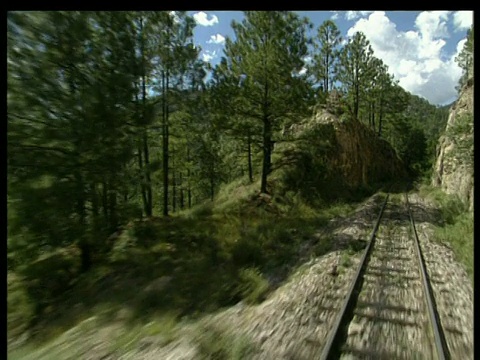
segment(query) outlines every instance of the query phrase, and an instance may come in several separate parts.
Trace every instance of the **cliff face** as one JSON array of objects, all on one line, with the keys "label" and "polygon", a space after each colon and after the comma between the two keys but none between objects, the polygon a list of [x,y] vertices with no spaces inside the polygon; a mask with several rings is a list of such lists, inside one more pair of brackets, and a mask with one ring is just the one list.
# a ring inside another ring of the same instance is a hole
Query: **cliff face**
[{"label": "cliff face", "polygon": [[473,125],[474,101],[473,94],[474,90],[473,79],[469,79],[471,80],[464,86],[456,103],[451,107],[445,133],[440,139],[437,148],[437,153],[435,166],[432,177],[432,185],[440,188],[448,194],[457,194],[461,199],[469,204],[470,210],[473,210],[474,175],[473,166]]},{"label": "cliff face", "polygon": [[[295,182],[295,187],[302,189],[308,189],[305,195],[312,198],[317,190],[323,199],[336,199],[342,195],[353,194],[361,188],[375,189],[380,183],[405,179],[407,178],[407,173],[404,165],[388,142],[379,138],[375,133],[359,122],[333,113],[326,109],[320,109],[308,120],[290,129],[291,135],[297,139],[296,148],[284,149],[283,158],[295,165],[290,178]],[[305,140],[302,146],[297,144],[303,140]]]}]

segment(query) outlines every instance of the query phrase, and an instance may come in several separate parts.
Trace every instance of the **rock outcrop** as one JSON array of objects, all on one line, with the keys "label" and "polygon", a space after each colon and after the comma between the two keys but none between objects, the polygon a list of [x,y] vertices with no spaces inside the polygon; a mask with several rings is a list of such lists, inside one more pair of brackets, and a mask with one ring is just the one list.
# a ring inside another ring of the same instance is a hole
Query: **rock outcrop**
[{"label": "rock outcrop", "polygon": [[473,124],[474,102],[473,94],[474,90],[473,78],[471,78],[463,88],[458,99],[451,108],[444,136],[440,137],[439,143],[437,147],[437,153],[435,166],[432,178],[432,185],[440,188],[448,194],[456,194],[469,205],[471,211],[473,208],[474,175],[473,166]]},{"label": "rock outcrop", "polygon": [[399,180],[405,180],[408,175],[404,164],[397,155],[392,146],[359,121],[352,118],[346,114],[327,106],[316,109],[311,118],[289,129],[290,136],[295,139],[290,147],[285,146],[282,152],[282,160],[289,164],[293,164],[290,178],[296,181],[297,189],[308,188],[309,196],[313,196],[315,188],[322,193],[321,197],[335,199],[347,193],[353,193],[362,188],[374,190],[379,184]]}]

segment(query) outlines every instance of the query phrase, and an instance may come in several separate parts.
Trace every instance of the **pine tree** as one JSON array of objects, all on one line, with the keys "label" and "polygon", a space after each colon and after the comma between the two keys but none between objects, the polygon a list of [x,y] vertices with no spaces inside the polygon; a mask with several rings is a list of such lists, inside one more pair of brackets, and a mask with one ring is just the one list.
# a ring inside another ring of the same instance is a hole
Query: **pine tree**
[{"label": "pine tree", "polygon": [[267,178],[271,170],[271,157],[274,146],[274,132],[280,128],[282,123],[290,121],[305,107],[305,102],[308,92],[305,79],[298,75],[304,64],[303,59],[308,53],[305,31],[309,22],[290,12],[270,11],[266,12],[248,11],[242,23],[232,22],[236,38],[235,43],[227,37],[225,51],[226,57],[219,66],[218,72],[222,73],[221,77],[222,87],[230,98],[228,111],[244,118],[249,118],[260,122],[262,126],[262,149],[263,153],[261,183],[261,193],[267,193]]},{"label": "pine tree", "polygon": [[326,20],[318,27],[316,40],[319,42],[314,42],[314,47],[316,51],[313,57],[312,71],[317,81],[322,83],[323,90],[328,93],[333,87],[335,80],[335,69],[339,51],[337,48],[339,46],[342,39],[341,34],[336,25],[332,20]]},{"label": "pine tree", "polygon": [[467,39],[461,52],[455,59],[459,66],[462,70],[462,76],[459,81],[459,89],[464,86],[471,77],[473,77],[474,51],[474,37],[473,24],[467,32]]},{"label": "pine tree", "polygon": [[372,75],[372,68],[370,64],[373,58],[373,51],[368,41],[362,32],[356,32],[352,38],[348,42],[341,50],[337,70],[338,79],[342,84],[343,89],[348,95],[350,111],[354,118],[358,119],[360,105],[365,100],[362,96],[362,93],[367,87]]}]

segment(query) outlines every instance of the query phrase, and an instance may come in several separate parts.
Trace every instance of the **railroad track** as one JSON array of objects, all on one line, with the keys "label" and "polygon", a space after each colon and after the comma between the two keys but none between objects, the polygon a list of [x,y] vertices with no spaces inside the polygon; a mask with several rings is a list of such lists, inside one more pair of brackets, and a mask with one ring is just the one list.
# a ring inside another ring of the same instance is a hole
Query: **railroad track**
[{"label": "railroad track", "polygon": [[450,355],[437,311],[435,301],[424,261],[407,195],[405,194],[403,202],[397,203],[389,200],[389,195],[386,196],[368,243],[342,306],[326,340],[320,359],[450,359]]}]

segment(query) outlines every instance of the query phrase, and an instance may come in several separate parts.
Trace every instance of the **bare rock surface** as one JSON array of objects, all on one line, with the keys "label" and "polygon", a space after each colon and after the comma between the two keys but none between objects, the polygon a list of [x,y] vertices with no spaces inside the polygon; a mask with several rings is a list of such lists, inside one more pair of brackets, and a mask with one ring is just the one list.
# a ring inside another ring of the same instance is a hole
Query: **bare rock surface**
[{"label": "bare rock surface", "polygon": [[448,194],[455,194],[468,203],[471,211],[473,208],[474,174],[472,165],[464,161],[460,161],[459,156],[464,155],[464,150],[459,150],[459,140],[473,139],[473,121],[471,132],[459,134],[450,135],[448,131],[453,128],[463,116],[471,116],[473,119],[474,107],[474,89],[473,80],[465,85],[460,94],[459,98],[451,108],[446,128],[445,134],[440,137],[437,149],[436,163],[432,177],[432,185],[440,188]]}]

